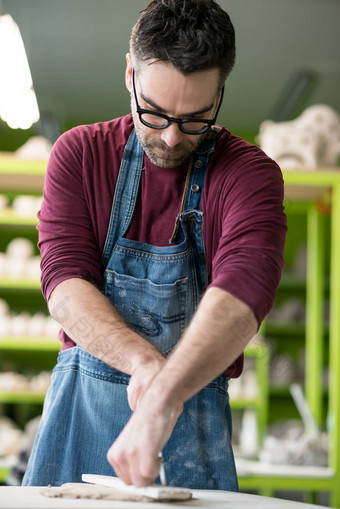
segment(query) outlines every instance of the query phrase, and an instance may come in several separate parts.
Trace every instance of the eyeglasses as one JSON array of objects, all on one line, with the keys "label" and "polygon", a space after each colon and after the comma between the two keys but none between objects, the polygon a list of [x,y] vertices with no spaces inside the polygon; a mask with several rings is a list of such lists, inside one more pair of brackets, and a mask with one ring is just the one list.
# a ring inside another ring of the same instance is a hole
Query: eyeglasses
[{"label": "eyeglasses", "polygon": [[222,88],[220,100],[215,112],[213,119],[205,119],[191,118],[183,119],[170,117],[164,114],[140,108],[137,97],[135,85],[135,73],[133,69],[132,74],[132,79],[134,96],[136,104],[136,110],[139,116],[141,123],[150,128],[160,130],[167,128],[172,123],[177,123],[181,131],[186,134],[197,135],[205,133],[215,122],[222,103],[224,92],[224,87]]}]

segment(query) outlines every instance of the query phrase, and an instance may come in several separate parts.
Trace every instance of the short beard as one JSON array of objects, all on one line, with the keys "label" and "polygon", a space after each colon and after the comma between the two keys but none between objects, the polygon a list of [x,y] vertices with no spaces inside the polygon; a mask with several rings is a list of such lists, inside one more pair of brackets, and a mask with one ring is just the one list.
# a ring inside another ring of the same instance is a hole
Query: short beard
[{"label": "short beard", "polygon": [[174,148],[167,146],[167,144],[161,140],[155,140],[152,136],[148,137],[146,132],[142,128],[151,129],[142,125],[136,112],[132,108],[135,129],[137,137],[144,151],[149,159],[154,165],[165,168],[174,168],[179,166],[192,155],[205,136],[205,134],[197,135],[194,142],[187,140],[187,139],[174,147]]}]

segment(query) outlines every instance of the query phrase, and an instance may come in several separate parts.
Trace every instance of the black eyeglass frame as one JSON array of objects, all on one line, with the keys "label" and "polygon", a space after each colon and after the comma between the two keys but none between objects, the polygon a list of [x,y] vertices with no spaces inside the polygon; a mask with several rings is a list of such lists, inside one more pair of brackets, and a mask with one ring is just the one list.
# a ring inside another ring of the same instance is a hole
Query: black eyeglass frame
[{"label": "black eyeglass frame", "polygon": [[[165,129],[172,123],[178,124],[180,130],[185,134],[198,135],[202,134],[208,131],[211,126],[215,124],[222,102],[224,94],[224,86],[222,87],[220,99],[214,115],[212,119],[205,119],[191,118],[183,119],[171,117],[167,116],[167,115],[150,110],[144,109],[139,106],[135,85],[135,72],[133,68],[132,73],[132,79],[133,89],[136,106],[136,111],[142,124],[152,129],[161,130]],[[166,121],[166,125],[158,126],[149,123],[143,120],[142,114],[148,114],[156,116],[162,118]],[[201,129],[197,131],[185,130],[182,125],[186,123],[202,123],[207,124]]]}]

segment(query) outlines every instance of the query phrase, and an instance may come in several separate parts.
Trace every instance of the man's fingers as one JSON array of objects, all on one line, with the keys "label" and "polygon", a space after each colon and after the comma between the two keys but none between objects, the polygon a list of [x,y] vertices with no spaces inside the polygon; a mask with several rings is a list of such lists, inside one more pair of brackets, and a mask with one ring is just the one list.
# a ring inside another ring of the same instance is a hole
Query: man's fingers
[{"label": "man's fingers", "polygon": [[[146,393],[137,399],[137,404],[135,409],[128,422],[109,450],[107,454],[108,461],[121,479],[127,484],[133,484],[137,486],[145,486],[153,482],[155,478],[159,475],[161,461],[158,457],[159,451],[163,449],[170,436],[178,416],[182,409],[182,404],[172,407],[165,407],[160,410],[155,403],[155,396],[151,397]],[[134,383],[127,392],[130,398],[135,392],[135,387]]]},{"label": "man's fingers", "polygon": [[133,486],[142,487],[152,484],[159,473],[161,463],[161,459],[157,457],[152,457],[146,454],[139,456],[137,454],[133,461],[130,462],[131,467],[130,474]]},{"label": "man's fingers", "polygon": [[107,452],[107,460],[114,470],[118,477],[121,477],[121,474],[123,470],[123,464],[119,462],[116,461],[114,450],[114,445],[112,445]]},{"label": "man's fingers", "polygon": [[108,450],[107,457],[108,461],[114,469],[119,478],[121,478],[125,484],[139,487],[143,487],[152,484],[155,478],[158,476],[161,464],[161,458],[151,458],[146,454],[143,456],[139,456],[131,451],[116,452],[114,445]]},{"label": "man's fingers", "polygon": [[124,453],[124,452],[120,453],[117,451],[114,443],[110,448],[107,453],[107,459],[110,464],[115,471],[116,475],[126,484],[129,485],[133,484],[133,482],[130,473],[130,468],[129,464],[128,459]]}]

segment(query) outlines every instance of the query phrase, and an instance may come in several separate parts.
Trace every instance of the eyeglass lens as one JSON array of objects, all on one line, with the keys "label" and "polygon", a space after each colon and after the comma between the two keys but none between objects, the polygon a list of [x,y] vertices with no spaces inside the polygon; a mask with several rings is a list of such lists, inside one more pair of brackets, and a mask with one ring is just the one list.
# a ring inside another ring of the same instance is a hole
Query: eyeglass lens
[{"label": "eyeglass lens", "polygon": [[[170,122],[165,118],[157,114],[153,114],[144,112],[141,115],[141,121],[146,125],[153,128],[160,129],[166,128]],[[180,127],[182,131],[187,132],[195,132],[199,133],[209,128],[210,123],[201,121],[194,122],[192,121],[185,122],[181,122]]]}]

